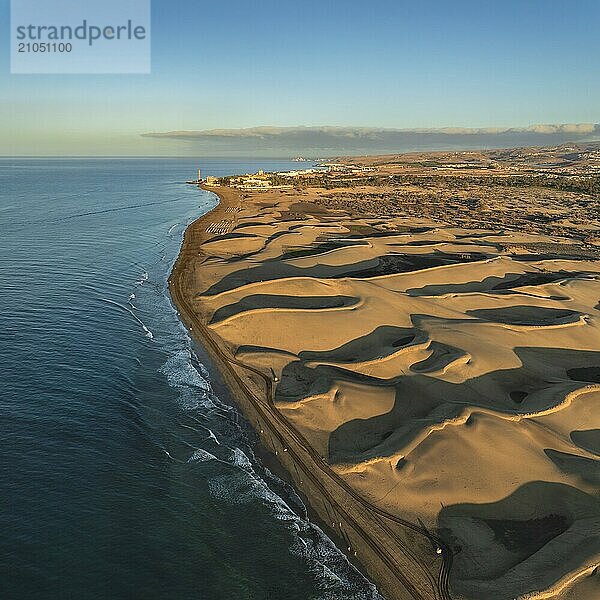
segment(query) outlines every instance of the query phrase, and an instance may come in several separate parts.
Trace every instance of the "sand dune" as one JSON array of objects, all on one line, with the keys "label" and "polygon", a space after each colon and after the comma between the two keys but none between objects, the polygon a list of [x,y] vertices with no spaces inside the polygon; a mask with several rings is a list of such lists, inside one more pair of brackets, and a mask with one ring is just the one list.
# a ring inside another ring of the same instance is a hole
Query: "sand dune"
[{"label": "sand dune", "polygon": [[242,204],[230,233],[204,241],[195,268],[195,309],[238,361],[272,374],[276,381],[275,400],[278,409],[347,482],[372,503],[404,519],[422,522],[440,534],[455,553],[450,585],[456,598],[479,600],[526,598],[599,599],[599,577],[595,568],[600,559],[600,263],[572,255],[556,257],[535,249],[562,243],[560,238],[525,233],[469,230],[403,218],[363,219],[295,200],[293,195],[271,193]]}]

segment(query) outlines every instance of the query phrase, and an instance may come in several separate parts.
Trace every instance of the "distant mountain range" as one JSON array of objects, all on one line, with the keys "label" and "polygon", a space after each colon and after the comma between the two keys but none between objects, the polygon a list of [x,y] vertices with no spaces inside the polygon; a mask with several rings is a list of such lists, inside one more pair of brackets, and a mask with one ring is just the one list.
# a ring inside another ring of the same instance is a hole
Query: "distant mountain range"
[{"label": "distant mountain range", "polygon": [[191,131],[176,131],[143,133],[143,137],[170,139],[175,143],[184,143],[191,146],[196,152],[214,155],[223,154],[245,154],[249,152],[255,155],[294,155],[299,154],[324,155],[383,153],[425,150],[477,149],[531,146],[549,146],[563,143],[600,140],[600,123],[578,124],[539,124],[526,127],[496,128],[465,128],[457,127],[400,129],[390,128],[316,126],[280,127],[267,126],[237,129],[218,129]]}]

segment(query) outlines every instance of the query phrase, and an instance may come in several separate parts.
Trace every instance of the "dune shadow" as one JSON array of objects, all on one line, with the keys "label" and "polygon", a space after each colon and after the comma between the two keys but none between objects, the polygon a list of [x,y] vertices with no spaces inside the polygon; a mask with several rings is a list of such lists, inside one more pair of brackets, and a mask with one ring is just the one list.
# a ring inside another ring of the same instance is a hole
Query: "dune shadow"
[{"label": "dune shadow", "polygon": [[507,274],[503,280],[493,287],[494,290],[505,290],[516,289],[522,287],[544,285],[568,279],[575,279],[588,277],[592,274],[584,271],[565,271],[561,270],[552,272],[540,272],[528,273],[520,275],[515,278],[510,279],[511,274]]},{"label": "dune shadow", "polygon": [[466,314],[477,318],[484,321],[509,325],[530,326],[547,326],[577,322],[581,316],[580,312],[564,309],[551,308],[536,306],[521,305],[498,308],[466,310]]},{"label": "dune shadow", "polygon": [[428,358],[411,365],[410,370],[416,373],[427,373],[442,370],[454,362],[460,359],[466,360],[470,355],[463,350],[433,340],[429,345],[428,350],[432,352]]},{"label": "dune shadow", "polygon": [[509,391],[509,396],[515,403],[520,404],[526,399],[528,394],[526,392],[519,390],[514,390],[510,392]]},{"label": "dune shadow", "polygon": [[216,310],[209,324],[213,324],[231,317],[251,310],[264,309],[322,310],[327,309],[349,307],[356,305],[361,299],[349,296],[299,296],[260,294],[256,294],[243,297],[243,298],[237,302],[223,306]]},{"label": "dune shadow", "polygon": [[385,387],[393,384],[402,377],[400,376],[389,379],[381,379],[365,374],[356,372],[351,369],[340,366],[328,365],[307,366],[304,361],[295,361],[286,365],[282,371],[281,378],[276,388],[275,395],[275,402],[294,402],[315,395],[323,394],[330,390],[334,382],[344,381],[372,386]]},{"label": "dune shadow", "polygon": [[600,486],[600,460],[595,460],[591,458],[580,456],[551,449],[545,449],[544,452],[557,466],[560,469],[567,474],[574,475],[580,478],[584,481],[595,486]]},{"label": "dune shadow", "polygon": [[[296,258],[313,254],[307,246],[305,255],[305,249],[299,249],[297,254],[292,253],[265,261],[257,266],[240,269],[226,275],[220,280],[208,288],[203,294],[209,296],[232,290],[253,283],[296,277],[321,278],[337,279],[342,278],[368,278],[417,271],[439,266],[483,260],[487,255],[475,255],[468,257],[458,254],[436,253],[421,255],[390,254],[369,259],[362,261],[340,265],[317,264],[309,267],[300,267],[289,263],[281,258]],[[234,257],[230,262],[236,262],[241,257]]]},{"label": "dune shadow", "polygon": [[248,221],[250,222],[245,222],[241,223],[235,227],[234,231],[239,231],[246,228],[255,227],[269,227],[273,228],[276,226],[273,224],[267,223],[259,221]]},{"label": "dune shadow", "polygon": [[600,502],[595,496],[561,483],[534,481],[523,485],[501,501],[490,503],[457,504],[443,507],[438,516],[438,534],[455,552],[453,567],[450,575],[452,588],[458,593],[479,600],[491,598],[506,600],[546,588],[600,552]]},{"label": "dune shadow", "polygon": [[380,326],[368,334],[352,340],[335,349],[324,351],[304,351],[299,354],[300,359],[306,361],[326,361],[355,362],[369,361],[392,354],[400,349],[418,341],[423,341],[427,339],[426,333],[410,328],[404,328],[393,326]]},{"label": "dune shadow", "polygon": [[480,292],[487,292],[491,294],[505,294],[523,287],[539,286],[568,279],[575,279],[590,276],[585,272],[557,271],[559,272],[543,272],[527,273],[522,275],[515,273],[507,273],[503,276],[489,276],[484,279],[455,284],[450,283],[424,286],[407,290],[408,294],[412,296],[436,296],[450,294],[456,294]]},{"label": "dune shadow", "polygon": [[580,430],[572,431],[570,435],[571,440],[578,446],[583,449],[596,455],[600,456],[600,429],[593,429],[589,430]]},{"label": "dune shadow", "polygon": [[352,276],[360,278],[369,278],[387,275],[419,271],[431,268],[462,263],[475,262],[487,259],[490,256],[478,253],[462,254],[456,254],[440,252],[436,251],[428,254],[387,254],[378,258],[378,264],[373,267],[354,272]]},{"label": "dune shadow", "polygon": [[255,239],[261,237],[254,234],[240,232],[239,233],[237,229],[230,232],[223,234],[217,235],[213,235],[210,239],[205,242],[203,242],[202,246],[213,244],[214,242],[234,240],[235,239]]},{"label": "dune shadow", "polygon": [[345,277],[351,277],[354,272],[363,270],[377,263],[375,258],[349,265],[317,265],[310,267],[299,267],[277,259],[266,261],[257,266],[237,270],[225,276],[202,293],[202,295],[210,296],[229,291],[254,283],[273,281],[288,278],[329,278],[333,279]]},{"label": "dune shadow", "polygon": [[368,242],[364,240],[348,241],[339,241],[334,238],[325,242],[321,242],[308,246],[288,249],[280,256],[275,260],[287,260],[321,255],[339,249],[362,246],[360,247],[369,246]]},{"label": "dune shadow", "polygon": [[[521,262],[538,262],[556,260],[580,261],[582,262],[589,261],[591,257],[589,255],[578,253],[566,253],[562,254],[556,253],[535,253],[531,252],[523,254],[512,253],[508,255],[513,260]],[[531,244],[527,245],[531,247]]]},{"label": "dune shadow", "polygon": [[600,366],[588,366],[584,367],[580,367],[572,368],[567,370],[567,374],[572,380],[577,381],[596,383],[600,383]]},{"label": "dune shadow", "polygon": [[[389,456],[416,437],[422,430],[441,423],[460,414],[466,407],[491,409],[505,414],[525,414],[550,409],[562,402],[567,390],[578,388],[566,372],[573,367],[600,361],[600,352],[552,348],[537,348],[521,347],[514,350],[522,363],[522,367],[493,371],[468,380],[468,385],[438,379],[422,372],[411,375],[403,374],[384,380],[357,374],[351,368],[334,370],[321,366],[303,369],[304,381],[319,376],[322,393],[331,387],[335,381],[351,381],[395,388],[395,404],[389,412],[366,419],[355,419],[345,422],[329,435],[329,460],[333,463],[359,462],[376,457]],[[424,361],[426,366],[438,366],[434,351],[431,364]],[[283,378],[292,375],[284,370]],[[557,393],[551,392],[556,385]]]}]

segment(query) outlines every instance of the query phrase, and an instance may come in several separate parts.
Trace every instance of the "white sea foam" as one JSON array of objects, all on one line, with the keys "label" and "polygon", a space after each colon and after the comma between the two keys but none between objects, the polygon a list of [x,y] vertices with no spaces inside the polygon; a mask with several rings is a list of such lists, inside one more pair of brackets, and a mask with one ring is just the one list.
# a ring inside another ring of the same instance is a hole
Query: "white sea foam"
[{"label": "white sea foam", "polygon": [[232,472],[219,475],[210,479],[208,483],[210,492],[215,497],[233,504],[245,504],[258,500],[262,500],[270,504],[276,517],[279,513],[294,514],[281,497],[272,491],[264,480],[257,475],[248,456],[238,447],[232,449],[226,462],[233,467]]},{"label": "white sea foam", "polygon": [[176,459],[170,454],[168,450],[164,449],[163,450],[163,451],[171,460],[176,461]]},{"label": "white sea foam", "polygon": [[210,410],[215,408],[215,405],[211,397],[206,393],[193,388],[180,388],[179,393],[178,402],[182,409],[187,411],[200,410]]},{"label": "white sea foam", "polygon": [[141,276],[140,279],[135,282],[135,285],[140,286],[144,284],[148,279],[149,277],[149,275],[147,271],[144,271]]},{"label": "white sea foam", "polygon": [[[183,410],[198,410],[209,411],[215,409],[220,404],[212,392],[209,381],[197,370],[192,362],[192,356],[190,348],[184,348],[173,353],[159,370],[166,376],[168,384],[179,391],[178,403]],[[215,439],[219,443],[214,433],[210,430],[209,431]]]},{"label": "white sea foam", "polygon": [[205,390],[210,390],[210,383],[199,373],[192,363],[192,355],[189,349],[184,348],[172,354],[163,365],[160,370],[167,378],[168,383],[173,387],[183,387],[188,386]]},{"label": "white sea foam", "polygon": [[250,461],[248,457],[242,450],[238,448],[234,448],[230,460],[231,463],[249,473],[254,474],[254,470]]},{"label": "white sea foam", "polygon": [[270,497],[270,491],[260,479],[253,477],[249,477],[242,472],[215,476],[208,481],[208,485],[211,495],[215,498],[233,505],[239,505],[250,504],[258,499],[267,500],[271,500],[275,503],[276,496]]},{"label": "white sea foam", "polygon": [[203,449],[197,449],[190,457],[188,460],[188,463],[195,462],[205,462],[213,460],[217,460],[217,457],[207,451]]},{"label": "white sea foam", "polygon": [[[319,600],[382,600],[374,585],[368,582],[352,565],[320,528],[296,513],[284,499],[270,488],[267,482],[257,474],[248,456],[240,448],[233,448],[228,461],[236,470],[232,473],[222,474],[208,480],[209,491],[214,498],[234,505],[243,505],[258,501],[268,506],[274,518],[284,523],[293,536],[292,552],[304,560],[323,589]],[[298,496],[294,493],[295,499],[303,506]],[[274,480],[283,485],[282,481],[273,476]]]},{"label": "white sea foam", "polygon": [[203,377],[209,380],[210,375],[208,371],[204,365],[200,363],[198,363],[198,367]]},{"label": "white sea foam", "polygon": [[208,429],[209,435],[209,439],[212,439],[216,444],[220,445],[220,443],[213,431],[209,428]]}]

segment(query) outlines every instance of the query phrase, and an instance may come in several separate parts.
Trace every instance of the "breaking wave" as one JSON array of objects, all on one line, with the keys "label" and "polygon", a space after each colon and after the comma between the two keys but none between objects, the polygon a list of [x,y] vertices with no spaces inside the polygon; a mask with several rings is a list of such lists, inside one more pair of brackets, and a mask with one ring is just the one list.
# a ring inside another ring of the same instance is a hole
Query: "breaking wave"
[{"label": "breaking wave", "polygon": [[205,448],[195,449],[188,458],[188,463],[205,463],[208,470],[210,464],[219,463],[218,474],[207,474],[207,486],[212,497],[221,502],[241,506],[259,502],[265,506],[276,520],[282,523],[292,535],[293,543],[289,551],[304,561],[312,575],[316,579],[321,592],[320,600],[382,600],[376,588],[363,577],[318,526],[308,520],[306,508],[292,486],[283,481],[258,462],[252,451],[249,439],[251,432],[235,408],[221,402],[212,391],[207,370],[196,358],[190,349],[181,349],[172,354],[161,368],[171,386],[178,390],[180,406],[185,410],[200,412],[199,428],[206,430]]}]

